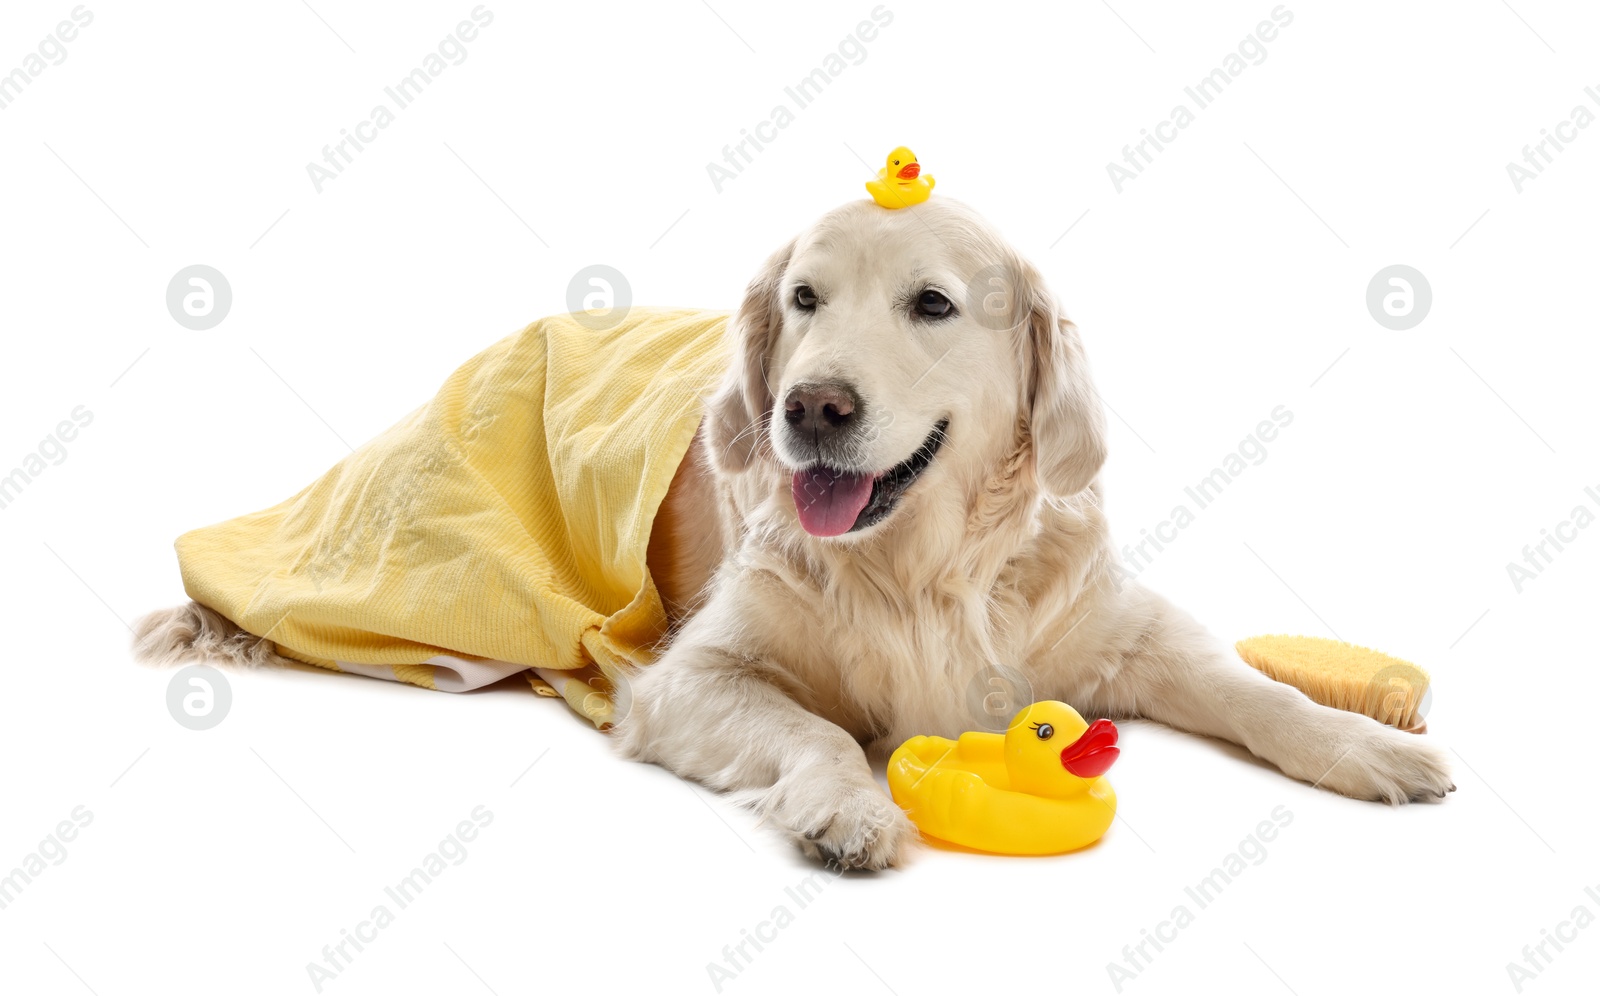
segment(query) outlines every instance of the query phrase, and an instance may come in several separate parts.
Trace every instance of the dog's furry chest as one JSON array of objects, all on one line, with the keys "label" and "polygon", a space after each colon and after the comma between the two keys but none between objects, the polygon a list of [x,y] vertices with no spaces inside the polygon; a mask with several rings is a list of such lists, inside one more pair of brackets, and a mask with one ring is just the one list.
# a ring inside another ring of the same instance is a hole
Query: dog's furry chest
[{"label": "dog's furry chest", "polygon": [[1067,502],[1025,503],[974,530],[970,512],[942,518],[927,509],[875,542],[838,550],[794,542],[786,530],[787,518],[773,511],[788,495],[768,495],[748,527],[717,588],[730,596],[723,619],[751,656],[773,662],[794,699],[866,742],[894,743],[917,734],[953,737],[967,730],[1002,728],[1013,712],[1037,698],[1060,698],[1084,663],[1097,659],[1098,625],[1087,625],[1064,643],[1059,640],[1083,611],[1080,600],[1102,568],[1105,532],[1095,495]]},{"label": "dog's furry chest", "polygon": [[829,590],[818,588],[795,594],[806,610],[794,614],[796,630],[808,634],[800,645],[804,652],[785,655],[785,665],[803,690],[799,693],[817,711],[852,732],[859,740],[899,741],[916,734],[955,736],[968,729],[993,728],[997,687],[1007,701],[1028,695],[1025,662],[1027,634],[1038,631],[1033,608],[1004,578],[987,588],[953,577],[923,588],[892,592],[841,583]]}]

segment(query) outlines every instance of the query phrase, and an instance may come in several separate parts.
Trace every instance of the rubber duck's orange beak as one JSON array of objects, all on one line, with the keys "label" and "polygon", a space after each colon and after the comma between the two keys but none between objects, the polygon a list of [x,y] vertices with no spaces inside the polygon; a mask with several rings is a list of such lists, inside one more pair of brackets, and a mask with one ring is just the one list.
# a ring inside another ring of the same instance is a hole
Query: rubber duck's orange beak
[{"label": "rubber duck's orange beak", "polygon": [[1061,751],[1061,762],[1064,768],[1075,776],[1087,779],[1101,776],[1112,766],[1121,753],[1117,746],[1118,732],[1114,724],[1103,717],[1091,724],[1082,736]]},{"label": "rubber duck's orange beak", "polygon": [[920,173],[920,166],[917,162],[912,161],[901,168],[896,175],[897,179],[908,180],[916,179]]}]

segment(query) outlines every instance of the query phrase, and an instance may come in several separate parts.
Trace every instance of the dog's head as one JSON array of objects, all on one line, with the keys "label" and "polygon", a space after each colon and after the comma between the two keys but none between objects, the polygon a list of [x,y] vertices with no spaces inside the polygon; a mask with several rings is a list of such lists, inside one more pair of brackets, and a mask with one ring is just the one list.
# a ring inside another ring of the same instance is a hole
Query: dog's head
[{"label": "dog's head", "polygon": [[958,501],[978,493],[1001,465],[1026,445],[1036,485],[1056,495],[1073,495],[1090,485],[1105,457],[1103,415],[1088,376],[1080,339],[1034,270],[969,208],[945,198],[891,212],[864,200],[836,209],[769,259],[730,323],[733,358],[729,376],[711,402],[709,436],[717,468],[727,474],[761,471],[786,475],[800,527],[818,537],[862,536],[918,501]]}]

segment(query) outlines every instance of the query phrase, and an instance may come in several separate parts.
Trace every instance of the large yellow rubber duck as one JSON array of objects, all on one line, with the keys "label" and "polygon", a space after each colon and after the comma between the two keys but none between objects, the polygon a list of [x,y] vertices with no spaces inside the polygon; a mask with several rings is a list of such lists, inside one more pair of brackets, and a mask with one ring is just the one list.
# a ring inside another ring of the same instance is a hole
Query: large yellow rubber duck
[{"label": "large yellow rubber duck", "polygon": [[915,156],[909,148],[902,146],[896,148],[888,155],[884,169],[880,170],[876,179],[866,182],[866,189],[880,206],[891,209],[895,209],[926,202],[935,186],[935,178],[930,174],[924,174]]},{"label": "large yellow rubber duck", "polygon": [[904,742],[890,758],[887,774],[892,796],[925,835],[979,850],[1014,855],[1054,854],[1075,850],[1099,840],[1115,818],[1116,793],[1103,775],[1119,755],[1116,726],[1102,718],[1089,725],[1070,705],[1048,699],[1030,705],[1017,714],[1004,734],[967,732],[956,740],[919,736]]}]

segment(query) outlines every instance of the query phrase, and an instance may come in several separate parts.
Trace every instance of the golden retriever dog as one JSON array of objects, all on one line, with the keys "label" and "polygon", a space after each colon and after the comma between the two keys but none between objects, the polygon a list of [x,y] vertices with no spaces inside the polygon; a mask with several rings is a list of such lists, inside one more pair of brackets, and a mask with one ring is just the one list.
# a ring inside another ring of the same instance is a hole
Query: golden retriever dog
[{"label": "golden retriever dog", "polygon": [[[612,739],[623,756],[654,763],[748,803],[810,855],[846,868],[877,869],[899,862],[917,831],[876,782],[868,761],[914,735],[1003,729],[1012,712],[1033,700],[1063,699],[1088,717],[1143,717],[1241,745],[1288,775],[1353,797],[1395,803],[1442,798],[1453,787],[1444,751],[1420,737],[1320,704],[1258,672],[1166,600],[1125,578],[1118,568],[1096,482],[1106,455],[1104,419],[1079,336],[1037,273],[971,209],[942,197],[892,212],[864,200],[837,208],[770,257],[729,323],[731,364],[656,517],[647,560],[674,627],[661,657],[632,676]],[[277,659],[269,645],[192,602],[145,619],[137,631],[140,656],[168,660],[210,656],[254,665]]]},{"label": "golden retriever dog", "polygon": [[[769,258],[729,325],[733,361],[658,517],[651,543],[652,573],[681,623],[661,659],[635,677],[630,711],[613,733],[621,752],[742,798],[811,855],[851,869],[895,865],[917,832],[877,783],[867,762],[916,734],[956,736],[987,717],[1004,721],[1029,700],[1060,699],[1091,717],[1144,717],[1241,745],[1289,775],[1354,797],[1395,803],[1442,798],[1453,786],[1442,748],[1358,714],[1327,708],[1259,673],[1168,601],[1119,575],[1096,480],[1106,454],[1104,419],[1078,333],[1034,270],[969,207],[943,197],[893,212],[863,201],[836,209]],[[987,700],[999,688],[1001,713]]]}]

